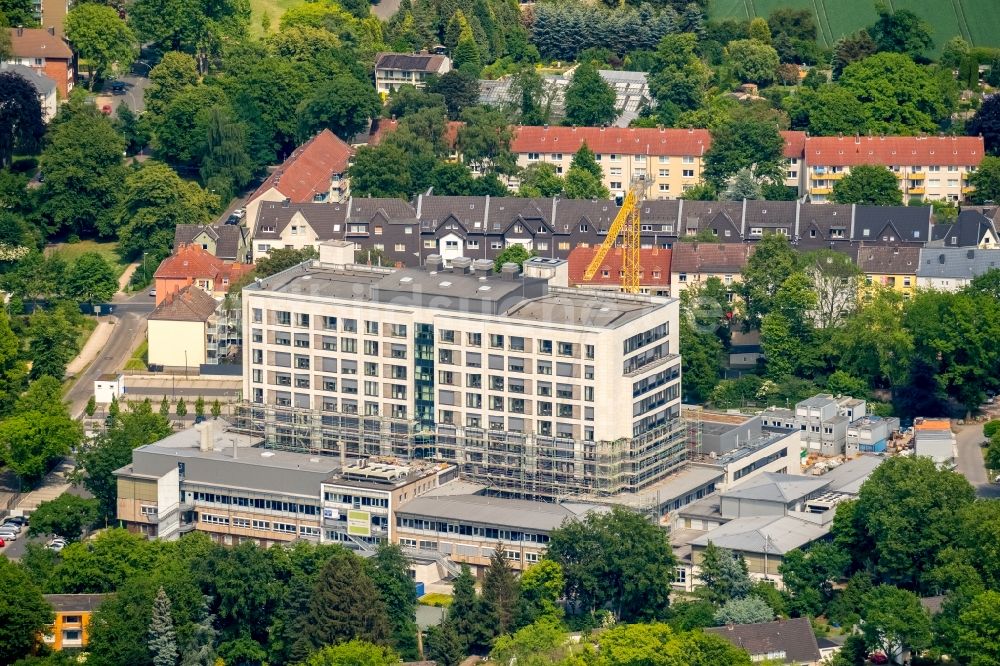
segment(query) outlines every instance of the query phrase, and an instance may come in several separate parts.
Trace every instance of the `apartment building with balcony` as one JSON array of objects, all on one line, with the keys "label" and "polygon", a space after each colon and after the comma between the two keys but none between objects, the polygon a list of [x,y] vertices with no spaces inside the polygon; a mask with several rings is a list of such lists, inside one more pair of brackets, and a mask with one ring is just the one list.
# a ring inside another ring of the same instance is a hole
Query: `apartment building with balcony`
[{"label": "apartment building with balcony", "polygon": [[375,68],[375,79],[376,91],[385,99],[390,94],[404,85],[410,85],[418,88],[425,88],[428,77],[442,75],[452,70],[452,62],[447,56],[424,52],[415,54],[393,53],[380,53],[376,55]]},{"label": "apartment building with balcony", "polygon": [[[683,444],[680,426],[680,361],[677,342],[678,301],[672,299],[554,287],[546,279],[521,276],[513,264],[495,274],[492,262],[455,257],[447,271],[440,256],[431,255],[422,269],[394,269],[353,265],[350,243],[322,245],[320,259],[272,276],[244,289],[244,394],[249,400],[241,426],[264,437],[270,447],[325,452],[344,450],[349,457],[392,456],[404,460],[427,458],[455,464],[466,477],[488,483],[497,494],[550,499],[567,494],[611,495],[634,492],[668,475],[683,462]],[[600,396],[631,396],[629,409]]]},{"label": "apartment building with balcony", "polygon": [[64,649],[84,649],[89,641],[90,622],[92,615],[109,595],[103,594],[44,594],[44,598],[54,611],[54,622],[42,636],[43,641],[51,650],[60,651]]},{"label": "apartment building with balcony", "polygon": [[983,137],[883,136],[842,136],[838,137],[807,137],[804,143],[806,174],[806,192],[812,201],[817,203],[830,201],[834,184],[858,165],[876,165],[888,168],[896,177],[905,203],[921,203],[932,200],[960,202],[972,190],[967,177],[976,170],[984,155]]}]

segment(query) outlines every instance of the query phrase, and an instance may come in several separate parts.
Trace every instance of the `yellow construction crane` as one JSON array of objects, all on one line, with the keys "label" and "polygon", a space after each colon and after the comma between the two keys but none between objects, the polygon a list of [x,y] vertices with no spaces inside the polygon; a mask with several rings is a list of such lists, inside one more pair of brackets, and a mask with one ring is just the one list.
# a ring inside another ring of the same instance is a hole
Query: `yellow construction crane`
[{"label": "yellow construction crane", "polygon": [[615,245],[620,234],[622,238],[622,291],[626,293],[639,293],[640,234],[640,202],[644,195],[646,183],[642,176],[634,180],[603,242],[584,272],[584,281],[591,281],[603,263],[608,253]]}]

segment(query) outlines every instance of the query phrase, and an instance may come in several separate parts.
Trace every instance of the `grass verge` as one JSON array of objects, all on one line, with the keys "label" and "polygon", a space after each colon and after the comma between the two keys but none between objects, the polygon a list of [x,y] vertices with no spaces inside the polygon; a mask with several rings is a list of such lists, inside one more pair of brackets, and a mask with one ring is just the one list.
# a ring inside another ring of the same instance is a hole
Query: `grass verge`
[{"label": "grass verge", "polygon": [[73,243],[61,243],[46,247],[45,251],[47,255],[58,251],[68,263],[73,263],[83,254],[93,252],[100,254],[116,270],[116,275],[120,276],[128,265],[128,261],[123,261],[117,252],[117,242],[99,242],[91,240],[83,240]]},{"label": "grass verge", "polygon": [[136,349],[130,358],[125,364],[124,369],[127,370],[136,370],[143,371],[148,370],[148,341],[144,340]]}]

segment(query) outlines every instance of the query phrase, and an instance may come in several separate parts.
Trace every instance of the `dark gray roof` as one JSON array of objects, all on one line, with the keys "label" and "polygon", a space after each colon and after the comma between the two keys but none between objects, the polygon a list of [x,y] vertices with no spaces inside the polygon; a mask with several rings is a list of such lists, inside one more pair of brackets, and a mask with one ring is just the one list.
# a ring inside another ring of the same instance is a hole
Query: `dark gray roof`
[{"label": "dark gray roof", "polygon": [[583,220],[588,220],[596,229],[607,230],[610,226],[618,212],[618,208],[612,200],[597,200],[563,199],[556,201],[554,225],[557,231],[566,231],[571,230]]},{"label": "dark gray roof", "polygon": [[416,210],[410,203],[398,198],[352,198],[349,205],[348,215],[349,221],[368,222],[380,216],[391,224],[415,224],[417,220]]},{"label": "dark gray roof", "polygon": [[958,216],[957,220],[951,224],[938,224],[934,226],[932,234],[934,245],[944,247],[977,247],[985,235],[992,233],[995,237],[996,231],[993,222],[990,218],[980,212],[973,210],[963,210]]},{"label": "dark gray roof", "polygon": [[705,631],[724,638],[736,646],[744,649],[753,656],[785,652],[785,663],[819,662],[821,658],[817,642],[808,618],[793,618],[766,623],[734,625],[706,628]]},{"label": "dark gray roof", "polygon": [[743,209],[743,202],[729,201],[684,201],[680,214],[681,220],[681,228],[677,234],[682,235],[687,234],[690,229],[694,233],[704,228],[721,213],[731,221],[736,229],[740,229]]},{"label": "dark gray roof", "polygon": [[799,204],[797,201],[770,201],[748,200],[745,204],[745,229],[755,226],[769,229],[780,228],[785,228],[789,230],[789,237],[794,234],[796,211]]},{"label": "dark gray roof", "polygon": [[57,612],[92,612],[110,595],[106,594],[45,594],[43,596],[46,602]]},{"label": "dark gray roof", "polygon": [[25,65],[9,63],[0,63],[0,73],[9,71],[20,76],[33,85],[40,96],[47,97],[56,91],[56,82],[50,78]]},{"label": "dark gray roof", "polygon": [[1000,269],[1000,249],[946,248],[929,247],[920,250],[920,260],[917,272],[918,277],[933,278],[944,278],[969,279],[983,274],[992,269]]},{"label": "dark gray roof", "polygon": [[294,204],[282,202],[262,202],[259,208],[255,238],[268,239],[277,239],[296,214],[300,214],[317,235],[319,241],[344,238],[348,203],[304,203]]},{"label": "dark gray roof", "polygon": [[447,58],[441,55],[430,54],[379,53],[376,59],[376,69],[394,69],[406,71],[414,71],[437,72],[442,64]]},{"label": "dark gray roof", "polygon": [[418,209],[419,217],[424,227],[432,229],[449,219],[453,219],[470,231],[477,230],[484,230],[490,198],[474,196],[437,196],[427,197],[421,196],[418,201]]},{"label": "dark gray roof", "polygon": [[869,206],[859,205],[855,207],[853,241],[876,241],[916,243],[922,244],[930,240],[932,206]]},{"label": "dark gray roof", "polygon": [[861,272],[869,274],[911,274],[915,275],[920,261],[921,248],[910,246],[870,246],[859,248],[857,256],[857,264]]},{"label": "dark gray roof", "polygon": [[234,261],[241,260],[240,250],[245,244],[246,229],[241,225],[212,225],[178,224],[175,229],[174,248],[193,242],[201,233],[205,233],[216,242],[215,256],[219,258]]}]

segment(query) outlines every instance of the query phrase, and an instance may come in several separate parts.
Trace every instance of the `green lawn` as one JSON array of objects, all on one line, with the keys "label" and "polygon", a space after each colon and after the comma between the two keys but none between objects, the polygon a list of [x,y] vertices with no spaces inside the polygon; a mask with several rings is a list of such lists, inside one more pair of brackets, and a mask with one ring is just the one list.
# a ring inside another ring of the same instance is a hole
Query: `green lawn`
[{"label": "green lawn", "polygon": [[[841,36],[855,32],[873,23],[877,17],[874,0],[711,0],[709,14],[714,19],[727,18],[745,19],[755,16],[765,17],[776,8],[785,7],[811,10],[816,18],[822,45],[829,47]],[[946,41],[957,34],[978,46],[1000,47],[1000,14],[996,0],[892,0],[891,6],[896,9],[909,9],[924,18],[931,26],[937,53]]]},{"label": "green lawn", "polygon": [[266,12],[270,18],[271,24],[271,31],[276,30],[281,17],[286,10],[303,3],[307,0],[251,0],[251,21],[250,30],[253,35],[258,36],[263,34],[261,20]]},{"label": "green lawn", "polygon": [[118,276],[123,273],[129,262],[123,262],[116,251],[117,242],[100,242],[89,240],[84,240],[73,243],[61,243],[57,245],[47,247],[45,251],[49,254],[57,251],[65,258],[67,262],[72,263],[83,254],[91,252],[96,252],[104,257],[115,269]]},{"label": "green lawn", "polygon": [[136,349],[129,360],[125,363],[124,370],[135,370],[144,371],[148,369],[148,341],[144,340]]},{"label": "green lawn", "polygon": [[81,351],[97,325],[97,319],[86,316],[80,329],[77,333],[77,349]]}]

